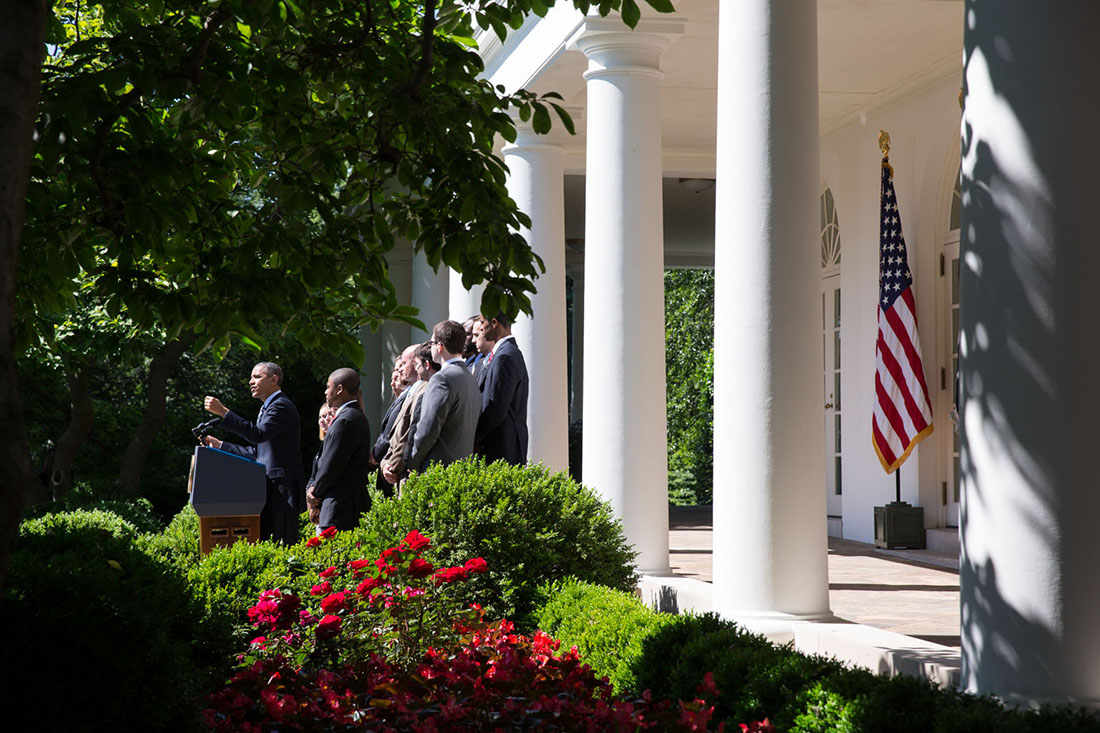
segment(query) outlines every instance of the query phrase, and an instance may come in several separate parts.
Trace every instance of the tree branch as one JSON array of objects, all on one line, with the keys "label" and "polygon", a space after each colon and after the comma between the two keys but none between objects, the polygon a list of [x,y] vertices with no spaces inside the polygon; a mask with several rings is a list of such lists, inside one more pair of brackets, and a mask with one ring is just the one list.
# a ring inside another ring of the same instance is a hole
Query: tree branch
[{"label": "tree branch", "polygon": [[415,99],[419,99],[419,92],[430,72],[434,57],[434,31],[437,24],[435,0],[425,0],[422,19],[420,43],[421,49],[421,55],[417,66],[407,88],[407,92]]}]

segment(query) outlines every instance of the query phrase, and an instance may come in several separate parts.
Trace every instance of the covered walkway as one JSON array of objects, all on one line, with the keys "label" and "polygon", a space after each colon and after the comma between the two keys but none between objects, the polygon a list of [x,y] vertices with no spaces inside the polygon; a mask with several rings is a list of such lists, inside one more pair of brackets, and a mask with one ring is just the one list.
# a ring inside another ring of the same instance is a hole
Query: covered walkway
[{"label": "covered walkway", "polygon": [[[891,648],[905,655],[923,657],[916,674],[923,674],[929,660],[934,659],[937,667],[952,670],[945,676],[941,673],[927,674],[935,679],[956,681],[960,647],[959,571],[918,560],[921,554],[882,551],[869,544],[830,537],[828,559],[830,607],[838,623],[806,625],[823,630],[806,643],[796,633],[796,646],[807,651],[818,651],[881,671],[913,671],[889,661]],[[670,564],[676,577],[712,583],[712,523],[710,506],[694,507],[670,507],[669,522]],[[680,607],[708,610],[708,603],[681,603]],[[838,644],[837,635],[845,637]],[[681,598],[690,595],[680,591]]]}]

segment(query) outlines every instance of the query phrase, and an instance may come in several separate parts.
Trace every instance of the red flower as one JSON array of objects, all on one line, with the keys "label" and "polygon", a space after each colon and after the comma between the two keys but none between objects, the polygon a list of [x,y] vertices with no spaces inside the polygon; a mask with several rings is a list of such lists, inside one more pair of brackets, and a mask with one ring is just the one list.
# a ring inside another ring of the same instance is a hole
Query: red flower
[{"label": "red flower", "polygon": [[331,638],[338,634],[341,628],[342,621],[340,617],[331,614],[325,616],[319,621],[315,632],[318,640],[323,640]]},{"label": "red flower", "polygon": [[356,588],[356,592],[360,594],[367,594],[376,587],[380,587],[382,583],[378,578],[372,577],[368,577],[361,582]]},{"label": "red flower", "polygon": [[430,546],[430,539],[415,529],[409,532],[404,539],[404,543],[413,551],[418,552]]},{"label": "red flower", "polygon": [[323,571],[319,572],[319,577],[325,579],[332,577],[338,574],[338,570],[335,566],[331,566]]},{"label": "red flower", "polygon": [[766,717],[763,721],[752,722],[748,724],[741,723],[739,725],[743,733],[774,733],[775,728]]},{"label": "red flower", "polygon": [[411,577],[416,578],[420,578],[425,577],[433,573],[434,567],[432,563],[419,557],[413,559],[410,563],[408,571]]},{"label": "red flower", "polygon": [[321,601],[321,610],[328,614],[334,613],[347,607],[347,591],[341,591],[330,595]]},{"label": "red flower", "polygon": [[358,559],[348,563],[348,567],[355,571],[359,571],[370,566],[371,561],[366,559]]},{"label": "red flower", "polygon": [[321,532],[320,537],[326,539],[330,539],[336,535],[338,531],[336,527],[330,526]]},{"label": "red flower", "polygon": [[308,539],[306,543],[306,547],[314,548],[320,545],[320,539],[315,536]]},{"label": "red flower", "polygon": [[434,576],[435,583],[439,585],[459,580],[463,580],[467,578],[467,572],[465,568],[460,566],[449,568],[443,568],[437,571]]},{"label": "red flower", "polygon": [[486,561],[480,557],[467,560],[464,565],[467,572],[472,573],[482,573],[486,572],[488,567]]},{"label": "red flower", "polygon": [[384,573],[388,573],[392,572],[393,568],[386,561],[385,557],[381,557],[374,561],[374,564],[379,568],[380,572]]},{"label": "red flower", "polygon": [[310,594],[316,596],[324,595],[331,592],[332,586],[330,582],[326,580],[326,581],[320,584],[312,585]]}]

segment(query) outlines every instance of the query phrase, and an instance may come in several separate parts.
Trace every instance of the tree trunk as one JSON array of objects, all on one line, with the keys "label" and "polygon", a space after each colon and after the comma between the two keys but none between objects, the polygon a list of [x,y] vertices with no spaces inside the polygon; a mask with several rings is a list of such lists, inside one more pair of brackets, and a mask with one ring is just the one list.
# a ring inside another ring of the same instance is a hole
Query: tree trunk
[{"label": "tree trunk", "polygon": [[166,413],[167,382],[183,354],[191,346],[194,336],[186,336],[165,344],[151,362],[147,379],[146,408],[143,418],[133,433],[123,458],[120,475],[120,485],[123,491],[130,494],[137,494],[140,488],[141,475],[151,446],[165,421]]},{"label": "tree trunk", "polygon": [[78,453],[91,431],[94,419],[93,408],[89,387],[91,373],[94,362],[90,359],[81,363],[74,374],[69,376],[70,400],[70,420],[65,430],[59,438],[49,462],[49,483],[54,500],[59,499],[71,489],[73,484],[73,466]]},{"label": "tree trunk", "polygon": [[0,25],[0,587],[5,580],[18,530],[19,514],[31,482],[30,460],[15,367],[14,317],[15,303],[15,284],[19,244],[25,216],[25,196],[33,150],[33,131],[39,93],[47,4],[46,0],[25,0],[4,4],[4,18]]}]

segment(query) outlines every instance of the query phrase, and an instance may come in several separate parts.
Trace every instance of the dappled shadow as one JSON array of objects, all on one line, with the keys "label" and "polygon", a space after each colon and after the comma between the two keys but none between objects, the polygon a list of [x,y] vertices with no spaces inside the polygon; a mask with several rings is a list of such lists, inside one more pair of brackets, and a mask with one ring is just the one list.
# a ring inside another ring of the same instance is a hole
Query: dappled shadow
[{"label": "dappled shadow", "polygon": [[1100,605],[1100,588],[1084,560],[1100,554],[1100,533],[1092,526],[1100,512],[1094,457],[1098,435],[1093,417],[1100,406],[1100,340],[1093,336],[1096,307],[1091,278],[1100,268],[1093,218],[1096,166],[1100,161],[1095,145],[1078,143],[1090,137],[1100,102],[1094,83],[1081,81],[1078,71],[1097,67],[1092,32],[1098,19],[1095,6],[968,0],[966,9],[960,284],[961,517],[961,635],[964,683],[971,689],[1033,699],[1077,694],[1100,699],[1100,641],[1094,612]]}]

